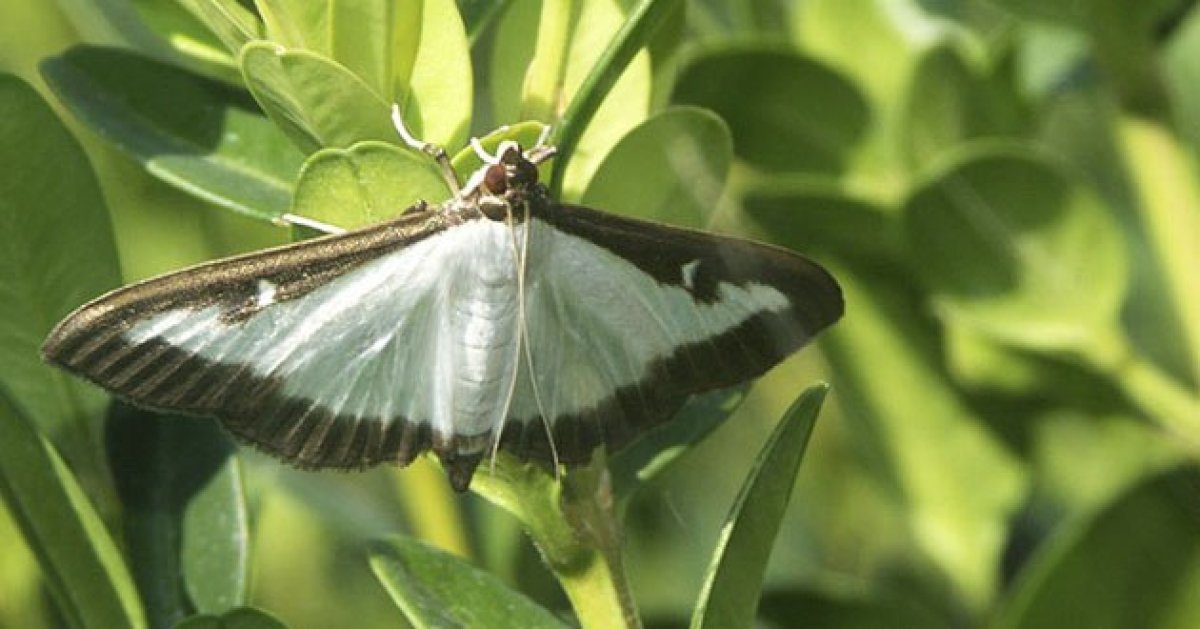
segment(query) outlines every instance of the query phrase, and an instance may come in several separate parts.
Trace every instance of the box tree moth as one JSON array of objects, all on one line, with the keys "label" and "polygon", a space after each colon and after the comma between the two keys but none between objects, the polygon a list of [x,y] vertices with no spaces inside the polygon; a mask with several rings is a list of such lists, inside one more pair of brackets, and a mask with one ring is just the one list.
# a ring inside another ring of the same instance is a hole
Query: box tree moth
[{"label": "box tree moth", "polygon": [[299,467],[357,469],[388,462],[403,466],[428,449],[437,454],[457,491],[465,490],[482,458],[500,448],[519,459],[566,465],[586,463],[601,444],[612,450],[673,416],[691,395],[754,379],[787,357],[843,314],[841,291],[832,276],[809,259],[773,246],[617,216],[556,202],[538,180],[537,165],[554,153],[543,144],[527,151],[508,141],[483,164],[461,187],[443,152],[408,135],[396,115],[397,127],[407,143],[437,157],[455,195],[436,207],[420,202],[389,222],[187,268],[113,291],[79,308],[56,326],[44,344],[43,357],[140,406],[217,418],[233,434]]}]

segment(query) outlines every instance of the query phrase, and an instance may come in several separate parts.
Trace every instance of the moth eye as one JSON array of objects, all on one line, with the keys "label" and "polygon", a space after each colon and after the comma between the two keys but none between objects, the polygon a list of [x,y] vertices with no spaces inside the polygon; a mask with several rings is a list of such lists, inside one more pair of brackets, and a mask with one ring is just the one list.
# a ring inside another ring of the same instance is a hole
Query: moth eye
[{"label": "moth eye", "polygon": [[537,183],[538,179],[538,171],[536,166],[527,160],[522,158],[511,166],[512,172],[511,179],[513,184],[524,187]]},{"label": "moth eye", "polygon": [[498,164],[493,164],[487,169],[483,180],[483,184],[487,191],[494,195],[502,195],[507,189],[507,176],[506,169],[502,166]]}]

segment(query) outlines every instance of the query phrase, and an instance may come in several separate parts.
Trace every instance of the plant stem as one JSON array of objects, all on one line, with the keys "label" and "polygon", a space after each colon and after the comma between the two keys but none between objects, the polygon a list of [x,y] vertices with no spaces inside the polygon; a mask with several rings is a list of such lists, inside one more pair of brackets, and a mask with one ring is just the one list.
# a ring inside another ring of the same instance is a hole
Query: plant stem
[{"label": "plant stem", "polygon": [[616,627],[640,628],[641,624],[625,575],[621,552],[620,530],[616,520],[607,468],[603,461],[571,471],[561,483],[543,469],[532,464],[518,463],[501,454],[493,473],[481,472],[472,483],[472,490],[514,514],[523,524],[571,602],[581,626],[585,628]]}]

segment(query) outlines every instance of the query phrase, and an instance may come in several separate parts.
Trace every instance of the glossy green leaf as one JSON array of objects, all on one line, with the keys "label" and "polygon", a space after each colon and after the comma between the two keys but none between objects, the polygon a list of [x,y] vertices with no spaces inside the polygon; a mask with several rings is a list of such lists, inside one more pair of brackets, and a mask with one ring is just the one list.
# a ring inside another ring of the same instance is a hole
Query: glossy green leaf
[{"label": "glossy green leaf", "polygon": [[260,113],[245,93],[130,53],[113,49],[78,47],[43,62],[42,72],[52,89],[80,120],[121,150],[141,161],[153,176],[202,199],[261,220],[269,220],[286,211],[302,157],[273,124]]},{"label": "glossy green leaf", "polygon": [[308,50],[328,57],[331,49],[329,36],[331,3],[327,1],[315,2],[308,0],[255,0],[255,5],[264,22],[267,38],[278,45],[288,48]]},{"label": "glossy green leaf", "polygon": [[[332,0],[328,3],[329,57],[355,74],[380,97],[390,102],[400,93],[406,92],[421,36],[423,4],[421,0]],[[313,50],[322,54],[327,51]]]},{"label": "glossy green leaf", "polygon": [[[425,0],[420,33],[421,38],[410,80],[411,84],[401,107],[413,133],[423,140],[454,150],[465,144],[470,130],[473,99],[473,83],[470,47],[464,27],[453,0]],[[405,93],[397,93],[397,99]]]},{"label": "glossy green leaf", "polygon": [[706,110],[690,107],[680,107],[664,111],[650,118],[632,130],[615,146],[602,163],[581,198],[581,204],[616,213],[687,227],[699,228],[707,225],[719,200],[732,159],[732,143],[728,130],[720,118]]},{"label": "glossy green leaf", "polygon": [[744,45],[711,51],[697,58],[681,72],[674,94],[674,101],[708,108],[719,114],[729,125],[737,155],[757,167],[774,172],[803,172],[835,174],[846,168],[851,153],[863,137],[870,121],[869,107],[854,85],[824,65],[790,50],[759,45]]},{"label": "glossy green leaf", "polygon": [[369,563],[375,575],[410,623],[419,628],[456,626],[535,627],[565,627],[563,623],[552,614],[524,596],[511,590],[493,576],[454,556],[409,538],[394,537],[373,545]]},{"label": "glossy green leaf", "polygon": [[0,383],[0,431],[5,436],[0,441],[0,493],[23,533],[27,545],[37,557],[43,575],[60,612],[72,627],[138,628],[146,625],[135,585],[118,549],[97,513],[72,474],[50,443],[35,428],[31,418],[15,404],[7,387]]},{"label": "glossy green leaf", "polygon": [[[184,8],[207,27],[226,47],[230,53],[228,60],[231,66],[237,65],[232,56],[248,42],[263,37],[263,25],[254,12],[235,0],[177,0],[176,4]],[[172,4],[158,2],[153,4],[161,5]]]},{"label": "glossy green leaf", "polygon": [[363,226],[395,217],[421,199],[435,205],[448,198],[450,193],[435,162],[426,155],[411,150],[380,142],[363,142],[346,149],[326,149],[313,155],[304,166],[294,197],[292,213],[347,229]]},{"label": "glossy green leaf", "polygon": [[199,615],[190,617],[174,625],[172,629],[285,629],[288,625],[273,615],[262,609],[251,607],[240,607],[228,611],[220,615]]},{"label": "glossy green leaf", "polygon": [[980,144],[957,154],[908,199],[903,212],[903,228],[912,263],[946,314],[1008,342],[1036,349],[1105,350],[1114,331],[1128,280],[1123,237],[1098,198],[1052,162],[1027,148],[1016,145]]},{"label": "glossy green leaf", "polygon": [[748,475],[727,517],[691,622],[693,628],[747,627],[753,625],[763,580],[780,525],[791,496],[797,473],[823,401],[829,386],[822,384],[808,388],[792,405],[768,439]]},{"label": "glossy green leaf", "polygon": [[1193,464],[1162,473],[1139,485],[1090,517],[1073,521],[1048,540],[1018,579],[1011,599],[999,609],[994,626],[1035,629],[1064,626],[1182,628],[1200,624],[1200,519],[1194,507],[1200,500],[1200,471]]},{"label": "glossy green leaf", "polygon": [[164,626],[181,620],[195,611],[215,614],[245,603],[249,562],[248,517],[236,449],[228,437],[213,420],[163,415],[118,404],[108,418],[107,439],[110,461],[123,505],[126,546],[151,625]]},{"label": "glossy green leaf", "polygon": [[[654,43],[657,31],[679,14],[681,0],[641,0],[620,5],[592,0],[585,0],[577,13],[572,14],[572,36],[566,44],[562,65],[544,65],[544,72],[562,71],[550,81],[539,81],[533,65],[522,105],[529,118],[542,114],[529,108],[540,100],[556,120],[552,122],[555,130],[551,142],[559,147],[561,156],[550,183],[551,193],[577,199],[610,148],[647,115],[653,90],[648,48]],[[543,48],[539,39],[539,49],[533,63],[562,53],[553,47]],[[527,89],[538,84],[551,84],[554,89],[539,93]]]},{"label": "glossy green leaf", "polygon": [[990,136],[1017,135],[1023,128],[1023,111],[1012,85],[1005,85],[985,73],[984,69],[973,67],[955,47],[939,46],[930,49],[921,57],[909,86],[901,117],[901,141],[912,166],[919,166],[968,139]]},{"label": "glossy green leaf", "polygon": [[344,67],[322,56],[303,50],[284,48],[272,43],[258,42],[243,47],[240,61],[249,89],[269,117],[307,154],[323,148],[343,148],[358,141],[368,140],[397,141],[397,135],[390,119],[390,105],[373,92],[368,85]]},{"label": "glossy green leaf", "polygon": [[692,397],[671,421],[641,436],[632,443],[610,456],[608,466],[612,478],[613,492],[621,501],[631,497],[638,487],[660,474],[687,451],[691,446],[705,438],[736,412],[745,399],[748,386],[737,386]]},{"label": "glossy green leaf", "polygon": [[104,483],[105,473],[96,453],[94,437],[107,397],[41,362],[40,345],[53,326],[75,307],[121,283],[105,201],[88,160],[80,146],[32,87],[9,75],[0,75],[0,202],[0,340],[0,379],[42,431],[55,443],[69,461],[87,476],[85,482]]}]

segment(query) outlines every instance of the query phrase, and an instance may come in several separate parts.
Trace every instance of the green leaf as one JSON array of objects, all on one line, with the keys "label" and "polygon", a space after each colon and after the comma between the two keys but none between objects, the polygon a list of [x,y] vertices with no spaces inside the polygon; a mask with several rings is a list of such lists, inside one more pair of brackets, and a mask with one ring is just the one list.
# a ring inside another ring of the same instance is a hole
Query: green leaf
[{"label": "green leaf", "polygon": [[[264,29],[263,25],[254,12],[241,4],[236,0],[176,0],[176,4],[186,10],[209,29],[226,47],[232,53],[239,51],[246,43],[262,37]],[[151,2],[139,1],[138,5],[158,7],[173,3]],[[227,55],[229,66],[236,66],[236,62],[231,55]]]},{"label": "green leaf", "polygon": [[475,627],[562,627],[566,626],[549,612],[524,596],[511,590],[491,575],[454,556],[415,540],[397,536],[374,544],[370,556],[370,565],[376,576],[410,623],[417,627],[446,627],[450,626]]},{"label": "green leaf", "polygon": [[953,620],[938,616],[920,601],[895,594],[869,592],[865,594],[846,592],[846,588],[827,587],[822,589],[794,589],[769,591],[765,593],[759,606],[760,625],[783,628],[793,626],[796,620],[802,618],[808,627],[835,627],[839,629],[877,629],[885,627],[940,627],[953,626]]},{"label": "green leaf", "polygon": [[331,49],[330,40],[331,1],[315,2],[308,0],[255,0],[255,5],[264,22],[268,39],[284,47],[311,51],[329,57]]},{"label": "green leaf", "polygon": [[182,619],[192,612],[218,613],[245,603],[249,560],[247,510],[236,449],[226,434],[212,420],[163,415],[118,404],[109,416],[107,442],[114,475],[123,505],[126,545],[151,625],[162,627]]},{"label": "green leaf", "polygon": [[242,49],[240,61],[247,84],[255,98],[274,122],[307,154],[323,148],[346,147],[358,141],[368,140],[397,141],[397,134],[390,120],[390,105],[371,90],[369,86],[344,67],[324,57],[305,50],[287,49],[271,43],[254,42]]},{"label": "green leaf", "polygon": [[293,200],[292,213],[344,228],[349,229],[380,222],[397,216],[420,199],[436,204],[449,197],[450,193],[435,162],[422,153],[380,142],[362,142],[345,149],[325,149],[314,154],[304,166]]},{"label": "green leaf", "polygon": [[533,75],[527,86],[542,84],[533,64],[544,56],[563,58],[561,63],[547,66],[545,72],[562,71],[553,76],[552,91],[539,93],[527,92],[522,99],[526,117],[542,117],[529,109],[533,100],[541,100],[550,110],[548,117],[558,114],[551,140],[560,150],[560,161],[553,174],[549,190],[557,196],[578,197],[611,147],[648,114],[652,92],[651,65],[647,49],[654,43],[656,32],[678,14],[682,0],[641,0],[628,9],[607,2],[584,0],[578,12],[572,16],[574,29],[564,51],[540,47],[530,69]]},{"label": "green leaf", "polygon": [[1194,507],[1200,499],[1200,470],[1193,464],[1152,477],[1092,516],[1065,525],[1041,547],[1015,583],[1012,598],[1000,608],[994,626],[1035,629],[1068,626],[1111,627],[1193,627],[1200,623],[1200,524]]},{"label": "green leaf", "polygon": [[[545,128],[544,124],[534,121],[526,121],[502,127],[480,138],[479,142],[484,149],[491,154],[495,153],[501,143],[506,140],[515,141],[526,150],[534,146],[536,142],[540,139]],[[467,178],[482,166],[483,162],[471,146],[467,146],[454,155],[451,160],[453,166],[461,180]]]},{"label": "green leaf", "polygon": [[420,45],[412,71],[407,97],[399,101],[404,92],[398,92],[396,96],[413,133],[421,139],[453,150],[466,144],[471,120],[473,100],[472,67],[470,55],[470,47],[464,27],[453,0],[425,0],[420,36]]},{"label": "green leaf", "polygon": [[845,416],[854,417],[852,438],[881,463],[882,489],[900,506],[916,561],[931,566],[943,576],[966,609],[985,609],[995,592],[999,561],[1007,538],[1009,522],[1024,497],[1026,481],[1018,461],[970,409],[946,380],[941,362],[939,341],[930,328],[925,308],[910,288],[911,280],[894,268],[862,267],[822,257],[822,261],[840,281],[847,304],[853,304],[842,321],[822,337],[821,346],[831,366],[838,389],[837,401]]},{"label": "green leaf", "polygon": [[946,314],[1005,341],[1028,348],[1108,352],[1127,285],[1126,257],[1121,233],[1095,194],[1069,176],[1062,168],[1030,149],[1018,145],[978,143],[953,156],[910,197],[903,210],[903,229],[912,263]]},{"label": "green leaf", "polygon": [[675,89],[674,100],[712,109],[729,124],[736,154],[756,167],[775,172],[802,172],[837,174],[846,168],[851,153],[866,133],[870,118],[868,106],[855,86],[838,74],[819,63],[787,49],[760,45],[737,45],[711,51],[697,58],[682,71]]},{"label": "green leaf", "polygon": [[641,436],[628,446],[615,453],[609,458],[608,465],[613,487],[613,494],[620,500],[628,500],[639,487],[665,470],[694,444],[704,439],[727,419],[735,413],[745,399],[749,386],[736,386],[692,397],[671,421]]},{"label": "green leaf", "polygon": [[691,623],[692,628],[725,627],[748,627],[753,625],[763,580],[779,528],[790,498],[800,464],[828,386],[821,384],[809,388],[793,403],[762,449],[744,483],[726,520]]},{"label": "green leaf", "polygon": [[41,362],[39,347],[50,329],[76,306],[120,284],[119,269],[103,195],[82,148],[32,88],[9,74],[0,76],[0,176],[0,286],[0,378],[33,420],[92,483],[103,483],[107,474],[98,460],[94,437],[107,397]]},{"label": "green leaf", "polygon": [[121,50],[78,46],[64,54],[43,61],[42,72],[52,89],[79,119],[119,149],[141,161],[152,175],[199,198],[261,220],[271,220],[287,210],[293,185],[303,157],[242,92]]},{"label": "green leaf", "polygon": [[287,625],[275,616],[264,610],[253,607],[240,607],[228,611],[218,616],[209,614],[190,617],[174,625],[174,629],[286,629]]},{"label": "green leaf", "polygon": [[612,212],[681,226],[699,228],[707,225],[719,200],[732,159],[732,143],[728,130],[719,117],[706,110],[690,107],[679,107],[660,112],[629,132],[604,159],[582,197],[581,204]]},{"label": "green leaf", "polygon": [[0,431],[5,436],[0,441],[0,493],[23,533],[27,545],[37,556],[43,576],[57,604],[57,609],[72,627],[146,627],[135,586],[117,548],[96,511],[54,448],[35,428],[30,417],[14,403],[8,388],[0,382]]},{"label": "green leaf", "polygon": [[480,38],[501,14],[503,10],[512,8],[512,3],[498,2],[494,0],[459,0],[457,3],[468,38],[472,45]]},{"label": "green leaf", "polygon": [[969,139],[987,136],[1018,135],[1024,127],[1022,106],[1012,85],[1000,83],[1003,76],[994,79],[986,75],[983,69],[972,67],[955,47],[947,45],[930,48],[920,59],[908,89],[901,117],[901,143],[911,166],[918,166],[928,162],[943,152]]},{"label": "green leaf", "polygon": [[355,74],[380,97],[389,102],[406,92],[422,32],[422,7],[424,3],[419,0],[331,0],[328,4],[329,51],[313,50],[326,55]]}]

